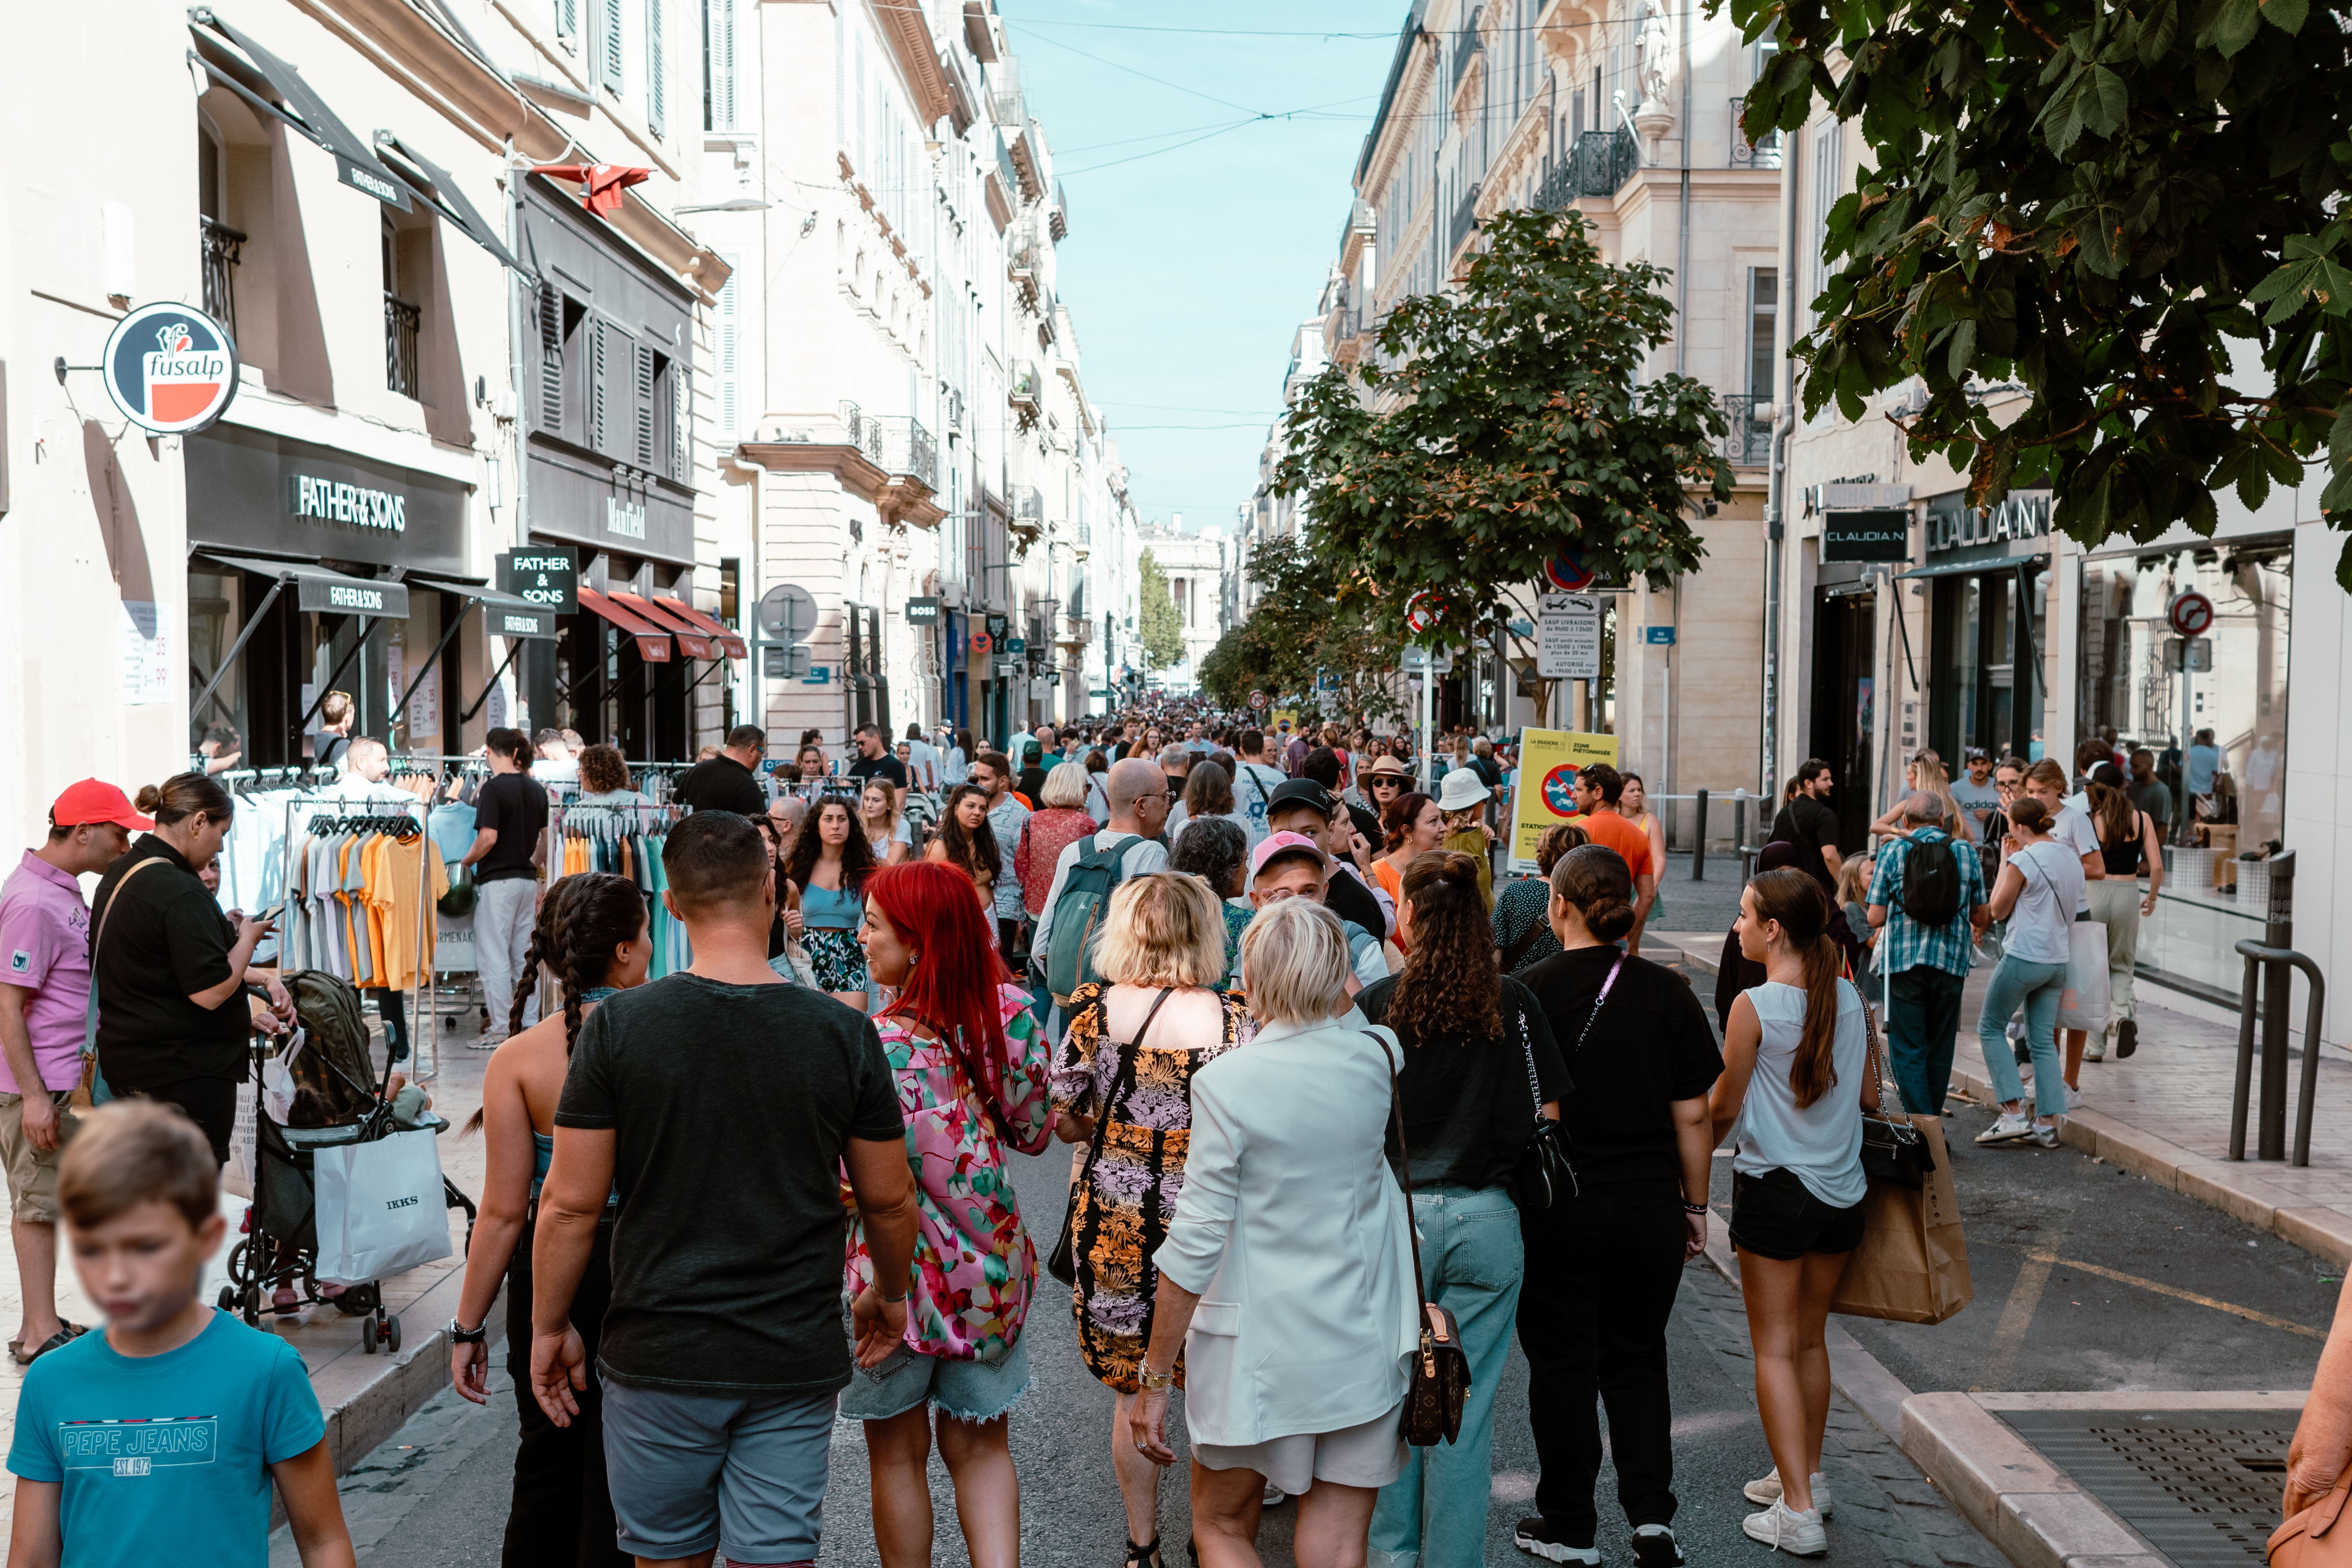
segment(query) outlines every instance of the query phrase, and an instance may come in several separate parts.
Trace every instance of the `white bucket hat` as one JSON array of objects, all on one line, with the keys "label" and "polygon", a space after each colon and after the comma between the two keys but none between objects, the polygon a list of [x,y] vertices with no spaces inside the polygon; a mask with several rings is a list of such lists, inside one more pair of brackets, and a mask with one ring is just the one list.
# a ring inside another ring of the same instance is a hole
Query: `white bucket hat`
[{"label": "white bucket hat", "polygon": [[1492,794],[1475,770],[1465,767],[1450,771],[1443,777],[1438,803],[1442,810],[1452,811],[1465,808],[1488,799]]}]

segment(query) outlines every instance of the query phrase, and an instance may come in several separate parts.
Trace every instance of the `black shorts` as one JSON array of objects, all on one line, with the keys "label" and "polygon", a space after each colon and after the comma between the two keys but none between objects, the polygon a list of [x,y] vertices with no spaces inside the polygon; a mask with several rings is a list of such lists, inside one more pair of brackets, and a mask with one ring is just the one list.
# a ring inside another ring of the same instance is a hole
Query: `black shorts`
[{"label": "black shorts", "polygon": [[1809,1253],[1840,1254],[1853,1251],[1862,1241],[1864,1226],[1864,1205],[1838,1209],[1821,1201],[1790,1170],[1777,1168],[1758,1176],[1735,1172],[1730,1237],[1735,1246],[1769,1259],[1792,1261]]}]

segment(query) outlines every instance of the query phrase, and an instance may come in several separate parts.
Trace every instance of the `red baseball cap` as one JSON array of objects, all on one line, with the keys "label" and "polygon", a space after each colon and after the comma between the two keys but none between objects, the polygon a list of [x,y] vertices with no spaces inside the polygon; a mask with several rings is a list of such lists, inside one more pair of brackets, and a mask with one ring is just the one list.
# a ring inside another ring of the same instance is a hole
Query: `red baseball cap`
[{"label": "red baseball cap", "polygon": [[132,830],[150,830],[153,821],[134,812],[131,801],[119,787],[92,777],[74,784],[62,792],[51,808],[51,824],[61,827],[89,824],[112,823]]}]

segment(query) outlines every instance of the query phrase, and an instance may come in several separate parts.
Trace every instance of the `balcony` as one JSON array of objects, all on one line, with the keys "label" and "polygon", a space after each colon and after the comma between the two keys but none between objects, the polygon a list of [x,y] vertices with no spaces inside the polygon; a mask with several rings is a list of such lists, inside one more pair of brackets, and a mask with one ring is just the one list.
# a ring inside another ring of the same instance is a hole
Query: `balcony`
[{"label": "balcony", "polygon": [[1739,124],[1745,99],[1736,98],[1729,101],[1728,167],[1780,170],[1782,157],[1782,134],[1777,130],[1768,133],[1763,141],[1750,144]]},{"label": "balcony", "polygon": [[1056,242],[1066,239],[1068,232],[1066,197],[1062,183],[1057,179],[1053,183],[1048,217],[1048,224],[1052,238]]},{"label": "balcony", "polygon": [[1044,534],[1045,524],[1042,494],[1035,486],[1016,485],[1010,488],[1007,530],[1021,538],[1024,543],[1033,542]]},{"label": "balcony", "polygon": [[421,309],[387,293],[383,296],[384,312],[387,387],[395,394],[414,399],[419,395],[419,338],[421,320]]},{"label": "balcony", "polygon": [[1085,647],[1092,641],[1094,627],[1093,617],[1085,615],[1065,614],[1055,616],[1057,624],[1056,641],[1065,646]]},{"label": "balcony", "polygon": [[1723,394],[1721,400],[1729,427],[1722,447],[1725,458],[1737,467],[1768,466],[1771,458],[1773,403],[1770,394]]},{"label": "balcony", "polygon": [[1533,204],[1538,210],[1562,211],[1580,199],[1605,199],[1613,197],[1639,166],[1639,147],[1632,132],[1621,127],[1613,131],[1583,132],[1575,140],[1568,160],[1555,167],[1538,189]]},{"label": "balcony", "polygon": [[1013,366],[1008,391],[1008,403],[1016,411],[1018,432],[1025,433],[1035,426],[1041,411],[1043,383],[1034,363],[1028,361],[1016,361]]},{"label": "balcony", "polygon": [[841,420],[852,444],[892,481],[911,480],[930,491],[937,489],[937,452],[935,437],[919,421],[908,416],[866,416],[854,402],[840,405]]},{"label": "balcony", "polygon": [[1479,30],[1484,6],[1480,5],[1472,8],[1464,23],[1455,49],[1451,92],[1458,93],[1472,66],[1483,52],[1483,38]]},{"label": "balcony", "polygon": [[1023,305],[1034,310],[1038,306],[1043,258],[1032,219],[1024,219],[1008,232],[1008,276],[1017,288]]},{"label": "balcony", "polygon": [[233,271],[247,237],[208,217],[202,217],[201,224],[201,263],[203,306],[205,311],[235,335],[236,326]]}]

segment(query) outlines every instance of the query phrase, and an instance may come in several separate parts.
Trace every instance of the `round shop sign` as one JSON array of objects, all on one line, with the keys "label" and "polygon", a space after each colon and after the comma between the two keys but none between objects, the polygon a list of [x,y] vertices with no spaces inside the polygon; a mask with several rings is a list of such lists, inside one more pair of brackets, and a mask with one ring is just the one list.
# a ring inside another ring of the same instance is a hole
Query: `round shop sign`
[{"label": "round shop sign", "polygon": [[166,302],[136,307],[119,322],[109,338],[100,368],[106,389],[117,407],[134,424],[152,434],[178,434],[203,430],[220,417],[235,396],[239,382],[239,359],[229,332],[203,311],[182,304]]},{"label": "round shop sign", "polygon": [[2200,593],[2189,591],[2177,595],[2168,607],[2168,617],[2173,631],[2186,638],[2201,637],[2210,627],[2214,618],[2214,608],[2210,597]]},{"label": "round shop sign", "polygon": [[971,652],[982,654],[989,652],[992,647],[992,639],[987,632],[980,631],[972,634],[971,640]]},{"label": "round shop sign", "polygon": [[1556,816],[1568,817],[1578,816],[1580,810],[1573,795],[1580,769],[1573,763],[1562,763],[1549,771],[1542,781],[1542,796],[1546,805]]}]

